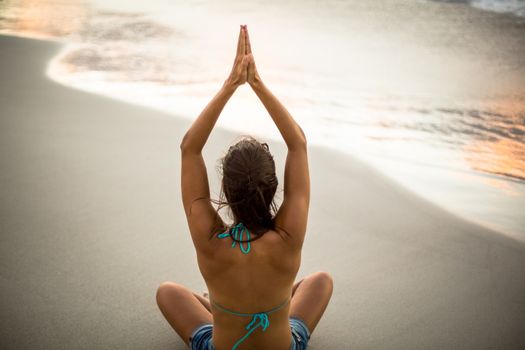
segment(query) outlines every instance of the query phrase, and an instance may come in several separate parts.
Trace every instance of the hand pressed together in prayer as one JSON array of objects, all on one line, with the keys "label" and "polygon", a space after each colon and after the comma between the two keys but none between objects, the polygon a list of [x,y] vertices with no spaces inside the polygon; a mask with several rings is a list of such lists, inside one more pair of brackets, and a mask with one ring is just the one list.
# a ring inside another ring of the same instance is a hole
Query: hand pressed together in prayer
[{"label": "hand pressed together in prayer", "polygon": [[251,45],[247,27],[247,25],[241,25],[240,28],[237,50],[232,70],[228,78],[225,83],[234,87],[237,87],[247,82],[253,87],[258,84],[261,80],[258,74],[252,52],[251,51]]}]

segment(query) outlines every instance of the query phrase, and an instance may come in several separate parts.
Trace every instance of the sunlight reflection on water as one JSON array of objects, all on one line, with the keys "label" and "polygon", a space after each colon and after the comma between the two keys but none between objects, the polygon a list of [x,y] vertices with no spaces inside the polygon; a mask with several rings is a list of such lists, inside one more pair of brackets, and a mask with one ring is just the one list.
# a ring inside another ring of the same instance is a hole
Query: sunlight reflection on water
[{"label": "sunlight reflection on water", "polygon": [[[263,3],[231,0],[220,5],[212,2],[119,1],[8,0],[1,2],[0,32],[62,39],[68,44],[49,66],[49,75],[65,84],[164,110],[192,120],[214,95],[229,72],[233,60],[239,23],[248,23],[255,57],[262,77],[302,125],[311,143],[326,145],[363,158],[410,189],[463,216],[524,238],[525,218],[522,214],[525,202],[525,24],[514,19],[470,10],[467,5],[438,3],[333,1],[323,6],[312,1],[268,2]],[[247,89],[240,89],[224,110],[218,125],[238,131],[274,138],[280,137],[256,97]]]}]

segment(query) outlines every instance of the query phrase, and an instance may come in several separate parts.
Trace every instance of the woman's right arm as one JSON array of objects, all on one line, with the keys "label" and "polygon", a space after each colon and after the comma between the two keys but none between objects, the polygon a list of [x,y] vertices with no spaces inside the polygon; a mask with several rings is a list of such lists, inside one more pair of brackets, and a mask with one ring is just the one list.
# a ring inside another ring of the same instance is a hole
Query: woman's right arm
[{"label": "woman's right arm", "polygon": [[284,106],[262,81],[257,71],[251,50],[251,46],[247,29],[246,31],[246,52],[248,56],[248,82],[267,110],[276,125],[288,148],[284,176],[284,199],[275,218],[276,226],[283,228],[291,240],[297,243],[298,248],[302,246],[306,232],[310,195],[310,184],[307,151],[307,141],[303,131]]},{"label": "woman's right arm", "polygon": [[245,52],[248,61],[247,76],[247,81],[264,105],[278,128],[289,150],[293,150],[302,148],[306,148],[306,138],[303,131],[295,121],[287,110],[265,85],[259,76],[251,50],[251,44],[247,26],[245,26]]},{"label": "woman's right arm", "polygon": [[292,151],[306,148],[306,138],[303,131],[284,106],[259,78],[256,82],[250,84],[272,118],[284,140],[287,146],[289,151]]},{"label": "woman's right arm", "polygon": [[262,82],[252,88],[266,108],[280,132],[288,148],[284,174],[284,194],[283,201],[275,218],[276,226],[283,228],[293,241],[297,243],[300,248],[303,242],[306,231],[310,196],[310,184],[307,151],[307,144],[305,134],[287,110]]}]

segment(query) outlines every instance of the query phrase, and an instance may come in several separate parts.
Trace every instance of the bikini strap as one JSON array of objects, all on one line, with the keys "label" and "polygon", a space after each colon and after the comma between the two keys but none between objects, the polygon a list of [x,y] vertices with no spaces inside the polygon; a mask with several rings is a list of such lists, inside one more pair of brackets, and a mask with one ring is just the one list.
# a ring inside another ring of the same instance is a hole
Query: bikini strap
[{"label": "bikini strap", "polygon": [[264,332],[269,327],[270,323],[268,315],[277,311],[285,306],[291,299],[290,297],[284,302],[278,306],[270,310],[263,312],[252,314],[235,312],[225,308],[221,306],[214,301],[210,297],[210,302],[216,307],[222,311],[236,316],[247,317],[252,317],[251,322],[244,328],[249,331],[235,343],[231,350],[236,350],[241,343],[247,338],[260,326]]},{"label": "bikini strap", "polygon": [[291,297],[279,305],[267,311],[253,314],[254,313],[241,313],[234,311],[228,309],[215,302],[211,297],[209,302],[222,311],[236,316],[245,317],[250,317],[257,314],[261,314],[263,313],[268,315],[273,313],[279,310],[285,306],[291,299]]}]

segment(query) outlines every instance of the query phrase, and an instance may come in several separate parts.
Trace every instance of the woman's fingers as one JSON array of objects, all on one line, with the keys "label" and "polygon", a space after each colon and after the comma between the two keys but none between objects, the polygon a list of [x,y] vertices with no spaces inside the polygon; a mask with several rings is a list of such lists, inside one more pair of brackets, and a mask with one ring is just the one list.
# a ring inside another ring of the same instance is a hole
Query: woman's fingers
[{"label": "woman's fingers", "polygon": [[249,56],[244,56],[242,62],[242,70],[244,74],[247,74],[248,70],[248,67],[250,59]]},{"label": "woman's fingers", "polygon": [[248,65],[249,61],[248,56],[244,56],[242,59],[241,66],[240,64],[239,79],[239,84],[243,84],[247,81],[248,73],[247,75],[248,69]]},{"label": "woman's fingers", "polygon": [[247,73],[248,71],[248,77],[252,77],[255,73],[255,63],[253,57],[253,56],[251,53],[247,55],[248,59],[248,68]]},{"label": "woman's fingers", "polygon": [[251,45],[248,32],[247,27],[245,27],[245,34],[246,38],[245,45],[246,49],[245,53],[248,54],[252,53],[251,52]]},{"label": "woman's fingers", "polygon": [[[247,30],[246,25],[241,25],[240,30],[237,48],[237,52],[231,73],[227,80],[228,83],[233,85],[238,86],[243,84],[249,80],[254,80],[249,78],[249,70],[250,62],[253,62],[253,57],[251,53],[251,48],[247,48],[246,45],[248,39],[247,36]],[[256,74],[255,65],[252,68],[252,75]]]},{"label": "woman's fingers", "polygon": [[242,25],[241,24],[239,35],[237,50],[237,54],[236,57],[238,58],[242,58],[243,55],[244,57],[245,51],[245,30],[244,30]]}]

